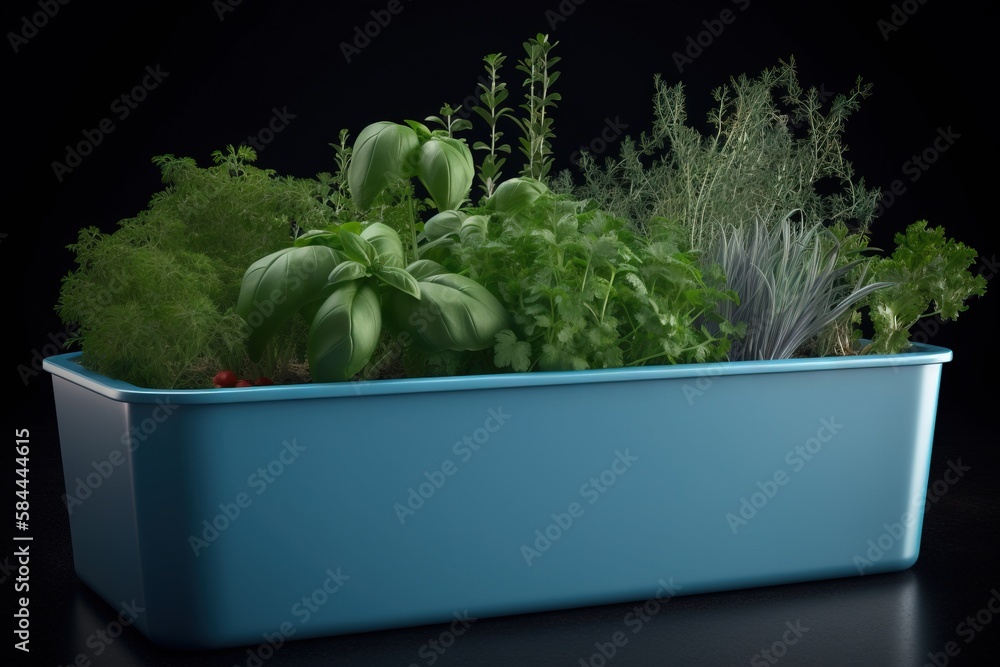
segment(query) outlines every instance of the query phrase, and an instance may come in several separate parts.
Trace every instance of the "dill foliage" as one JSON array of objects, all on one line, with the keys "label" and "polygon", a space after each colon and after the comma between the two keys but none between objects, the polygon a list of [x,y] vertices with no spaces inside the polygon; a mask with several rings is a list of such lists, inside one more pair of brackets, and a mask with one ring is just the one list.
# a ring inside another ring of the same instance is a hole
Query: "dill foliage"
[{"label": "dill foliage", "polygon": [[64,277],[56,310],[64,322],[79,325],[74,341],[83,348],[82,363],[91,370],[143,387],[178,388],[211,386],[211,378],[220,368],[245,368],[247,323],[234,311],[244,270],[263,254],[288,246],[293,229],[308,229],[329,222],[333,209],[323,202],[330,186],[319,180],[284,178],[250,164],[257,158],[252,148],[230,148],[213,153],[214,165],[200,169],[192,159],[165,155],[154,158],[167,188],[153,196],[147,209],[121,222],[109,235],[92,226],[81,230],[76,243],[69,246],[79,266]]}]

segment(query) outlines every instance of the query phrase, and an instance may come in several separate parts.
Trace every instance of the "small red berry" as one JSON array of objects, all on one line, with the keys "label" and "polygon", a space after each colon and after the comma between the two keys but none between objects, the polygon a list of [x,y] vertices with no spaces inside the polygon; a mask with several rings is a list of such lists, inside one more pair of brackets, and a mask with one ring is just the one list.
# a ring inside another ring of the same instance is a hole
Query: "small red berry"
[{"label": "small red berry", "polygon": [[216,388],[224,388],[234,387],[236,384],[238,379],[235,373],[229,370],[223,370],[216,374],[213,380],[213,383]]},{"label": "small red berry", "polygon": [[235,383],[235,387],[239,388],[246,387],[251,387],[255,385],[251,382],[245,379],[241,379]]},{"label": "small red berry", "polygon": [[267,386],[275,384],[271,379],[265,376],[261,376],[256,380],[255,384],[259,386]]}]

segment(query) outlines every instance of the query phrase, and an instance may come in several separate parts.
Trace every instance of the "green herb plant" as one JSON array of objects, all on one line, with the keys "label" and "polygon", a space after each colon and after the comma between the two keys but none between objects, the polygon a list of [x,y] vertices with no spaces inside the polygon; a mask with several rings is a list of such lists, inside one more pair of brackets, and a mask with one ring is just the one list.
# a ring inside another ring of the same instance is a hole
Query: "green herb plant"
[{"label": "green herb plant", "polygon": [[64,322],[79,325],[73,343],[83,348],[81,363],[91,370],[140,386],[162,388],[209,387],[214,373],[223,368],[234,368],[246,376],[284,376],[298,353],[299,338],[290,329],[273,356],[260,369],[248,361],[245,349],[247,326],[234,309],[245,267],[262,252],[286,246],[292,229],[321,226],[332,222],[331,211],[322,201],[323,186],[318,180],[283,178],[252,165],[257,156],[251,148],[230,148],[213,154],[214,165],[203,169],[191,159],[165,155],[153,159],[167,188],[153,196],[148,208],[132,218],[122,220],[111,234],[90,226],[80,231],[77,242],[71,246],[78,267],[63,278],[57,311]]},{"label": "green herb plant", "polygon": [[842,140],[845,123],[872,89],[859,80],[851,93],[835,95],[824,113],[824,98],[817,89],[803,89],[798,82],[793,58],[752,78],[743,75],[712,91],[716,106],[708,115],[711,132],[704,134],[688,122],[683,84],[668,85],[659,75],[655,79],[653,130],[638,139],[623,138],[619,158],[608,158],[602,166],[585,152],[580,161],[584,182],[573,190],[578,197],[594,199],[603,209],[626,218],[642,230],[653,218],[674,221],[686,228],[689,248],[700,252],[708,250],[722,229],[732,225],[752,227],[760,216],[770,211],[801,211],[804,219],[832,223],[840,221],[864,231],[874,216],[879,191],[865,187],[863,179],[856,179]]},{"label": "green herb plant", "polygon": [[527,113],[523,119],[514,119],[523,134],[519,139],[521,152],[526,156],[526,163],[520,175],[540,180],[547,178],[553,163],[551,141],[555,136],[552,129],[553,120],[548,111],[556,107],[562,96],[549,91],[561,73],[552,69],[561,59],[551,56],[550,52],[559,42],[550,42],[547,35],[539,34],[523,43],[527,56],[518,62],[516,68],[527,75],[524,85],[528,88],[521,108]]},{"label": "green herb plant", "polygon": [[[943,230],[927,231],[915,226],[895,239],[899,247],[891,257],[871,257],[867,239],[879,194],[854,175],[842,137],[847,120],[872,90],[859,79],[851,91],[826,100],[817,89],[800,86],[792,59],[751,78],[741,75],[713,92],[715,105],[708,118],[712,131],[704,134],[688,123],[683,85],[668,86],[659,75],[655,79],[653,132],[622,140],[620,154],[600,165],[586,153],[580,162],[584,183],[577,185],[566,175],[551,184],[559,191],[592,201],[611,214],[627,218],[638,233],[656,235],[663,224],[682,228],[684,249],[698,254],[703,271],[711,261],[719,263],[739,301],[721,303],[723,320],[746,326],[747,337],[733,346],[730,359],[766,359],[808,354],[849,354],[902,351],[908,347],[909,329],[921,318],[937,314],[946,319],[957,317],[969,297],[983,294],[986,286],[968,271],[976,252],[944,238]],[[863,313],[868,312],[873,333],[871,345],[861,346]],[[809,225],[790,223],[793,212]]]},{"label": "green herb plant", "polygon": [[[406,338],[428,352],[483,350],[491,346],[497,333],[508,326],[508,313],[489,291],[466,276],[453,274],[429,259],[408,258],[397,230],[379,221],[338,223],[300,236],[292,246],[263,257],[245,270],[237,310],[251,326],[249,349],[253,357],[264,355],[276,332],[300,313],[309,324],[308,355],[310,372],[314,381],[346,381],[370,364],[383,337],[383,324],[393,336]],[[352,151],[347,177],[354,203],[364,210],[397,181],[417,176],[439,209],[455,209],[467,198],[474,172],[468,149],[460,140],[432,133],[420,123],[410,121],[407,126],[383,121],[362,129]],[[412,251],[416,246],[416,223],[411,217]]]},{"label": "green herb plant", "polygon": [[944,321],[957,319],[960,312],[967,310],[966,302],[970,297],[985,295],[986,281],[982,275],[973,275],[969,270],[977,256],[975,250],[946,236],[943,227],[927,228],[927,221],[917,221],[895,236],[896,248],[890,256],[878,258],[873,265],[874,278],[889,284],[887,288],[873,293],[867,297],[866,303],[874,332],[871,342],[861,351],[870,353],[891,354],[903,351],[909,347],[909,331],[920,319],[937,316]]},{"label": "green herb plant", "polygon": [[473,110],[485,121],[489,129],[489,143],[481,142],[474,144],[473,149],[487,152],[478,168],[479,176],[485,197],[491,197],[500,179],[501,169],[506,162],[506,158],[499,155],[501,153],[510,154],[511,148],[509,144],[499,142],[504,133],[497,129],[498,122],[505,117],[512,117],[513,109],[501,106],[508,96],[505,83],[499,81],[499,71],[506,58],[500,53],[484,56],[488,84],[478,83],[481,90],[480,100],[484,106],[474,106]]},{"label": "green herb plant", "polygon": [[[729,360],[780,359],[795,356],[807,343],[815,339],[834,321],[867,295],[889,284],[868,281],[868,258],[850,256],[843,243],[822,223],[793,220],[794,212],[784,216],[776,226],[759,217],[753,227],[735,226],[723,230],[719,236],[713,261],[717,262],[726,276],[728,287],[741,297],[739,303],[720,302],[720,313],[729,321],[746,323],[746,333],[730,352]],[[860,269],[857,276],[848,280],[855,267]]]}]

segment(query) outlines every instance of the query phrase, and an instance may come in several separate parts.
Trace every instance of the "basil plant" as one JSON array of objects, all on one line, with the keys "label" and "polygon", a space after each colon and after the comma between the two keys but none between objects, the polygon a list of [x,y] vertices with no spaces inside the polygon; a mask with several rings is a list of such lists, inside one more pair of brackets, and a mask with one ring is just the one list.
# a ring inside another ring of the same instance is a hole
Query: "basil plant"
[{"label": "basil plant", "polygon": [[[380,222],[350,222],[308,232],[295,240],[294,245],[261,258],[246,270],[236,310],[249,324],[248,352],[255,361],[263,355],[269,341],[292,316],[303,315],[310,324],[307,352],[311,375],[316,382],[348,381],[370,361],[384,331],[407,338],[427,351],[481,351],[494,345],[496,334],[510,326],[509,315],[499,301],[485,288],[468,277],[452,273],[432,260],[422,258],[407,265],[403,246],[396,230]],[[352,198],[361,210],[370,208],[377,195],[396,180],[418,176],[439,210],[457,209],[468,196],[474,173],[471,154],[464,142],[428,131],[420,122],[408,121],[408,126],[383,121],[363,129],[353,148],[347,176]]]}]

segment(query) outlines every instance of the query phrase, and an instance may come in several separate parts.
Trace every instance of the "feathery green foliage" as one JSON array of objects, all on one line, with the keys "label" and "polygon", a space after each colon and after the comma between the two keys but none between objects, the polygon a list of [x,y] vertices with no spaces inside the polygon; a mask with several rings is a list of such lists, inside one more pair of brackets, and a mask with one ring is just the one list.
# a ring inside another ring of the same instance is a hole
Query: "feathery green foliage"
[{"label": "feathery green foliage", "polygon": [[[331,220],[331,209],[322,202],[323,184],[310,179],[278,178],[273,172],[254,167],[255,154],[249,147],[232,148],[213,154],[215,165],[200,169],[192,159],[165,155],[152,160],[161,170],[166,189],[154,195],[147,210],[120,222],[117,230],[108,235],[93,227],[82,230],[72,249],[79,267],[64,277],[57,309],[63,321],[79,325],[75,341],[83,347],[82,362],[90,369],[140,386],[162,388],[209,386],[215,370],[225,367],[240,369],[245,360],[246,324],[234,311],[244,270],[263,253],[287,245],[293,229],[313,227]],[[286,341],[286,362],[295,340]]]},{"label": "feathery green foliage", "polygon": [[[859,82],[849,94],[836,95],[824,114],[824,96],[815,88],[803,90],[797,80],[793,59],[752,78],[742,75],[714,91],[715,106],[708,119],[713,131],[705,136],[688,122],[683,84],[668,86],[659,75],[655,79],[653,132],[622,140],[619,158],[608,158],[602,166],[585,153],[580,162],[585,183],[573,190],[578,197],[594,199],[600,207],[614,215],[629,218],[638,229],[647,229],[655,218],[678,222],[686,229],[689,249],[705,251],[724,228],[751,224],[769,210],[801,210],[805,219],[828,222],[843,221],[864,230],[873,216],[878,193],[856,180],[840,139],[847,119],[871,89]],[[825,193],[819,182],[835,186],[833,193]]]}]

